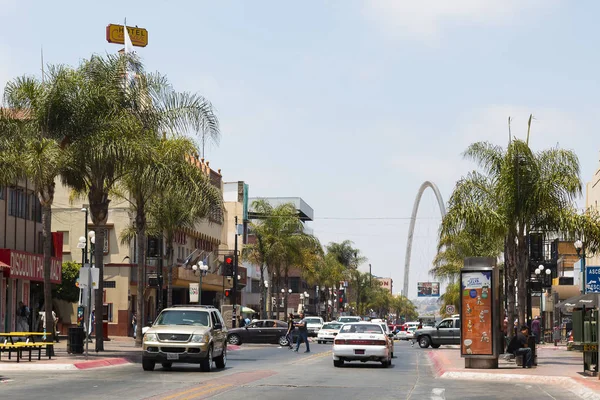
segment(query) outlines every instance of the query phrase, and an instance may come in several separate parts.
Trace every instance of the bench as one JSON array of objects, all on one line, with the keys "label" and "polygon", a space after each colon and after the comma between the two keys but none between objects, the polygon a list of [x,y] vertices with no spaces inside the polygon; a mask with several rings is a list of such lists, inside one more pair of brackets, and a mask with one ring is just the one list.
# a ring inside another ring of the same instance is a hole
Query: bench
[{"label": "bench", "polygon": [[[0,334],[4,339],[3,343],[0,343],[0,361],[2,352],[8,352],[10,361],[13,350],[17,355],[17,361],[18,363],[23,356],[23,351],[27,351],[29,353],[28,360],[31,361],[32,355],[32,351],[37,350],[38,352],[38,360],[41,360],[41,353],[42,347],[46,346],[46,355],[50,360],[54,351],[54,342],[49,342],[45,341],[46,334],[42,333],[18,332],[12,332],[10,333]],[[44,341],[36,342],[35,339],[36,336],[41,336]],[[24,343],[21,339],[25,339]],[[16,341],[15,338],[19,338]]]}]

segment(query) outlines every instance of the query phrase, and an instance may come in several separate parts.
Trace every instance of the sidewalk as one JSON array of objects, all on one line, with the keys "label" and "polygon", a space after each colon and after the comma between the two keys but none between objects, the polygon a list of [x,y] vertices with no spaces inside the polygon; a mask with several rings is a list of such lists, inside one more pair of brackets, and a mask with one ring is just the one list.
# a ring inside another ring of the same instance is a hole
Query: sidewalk
[{"label": "sidewalk", "polygon": [[[50,361],[45,354],[45,349],[42,349],[41,361],[37,359],[37,351],[32,352],[32,362],[28,361],[28,353],[23,353],[24,356],[18,364],[14,353],[11,360],[8,360],[8,354],[3,352],[0,364],[0,371],[13,370],[79,370],[104,367],[111,367],[133,363],[141,363],[142,353],[141,347],[136,347],[134,339],[130,337],[111,337],[111,341],[104,341],[104,352],[95,353],[95,340],[88,344],[88,357],[85,356],[85,343],[84,346],[84,354],[71,354],[67,353],[67,341],[65,338],[55,345],[55,354]],[[228,345],[228,351],[235,351],[241,348],[238,346]]]},{"label": "sidewalk", "polygon": [[524,369],[515,363],[504,360],[503,355],[499,356],[499,369],[466,369],[464,360],[460,355],[460,349],[456,346],[451,346],[457,348],[442,348],[429,351],[428,355],[431,361],[435,373],[439,378],[448,379],[483,380],[500,381],[514,383],[518,382],[538,384],[555,384],[560,385],[568,389],[580,398],[585,399],[600,399],[600,380],[596,377],[588,377],[583,374],[583,354],[579,352],[567,351],[565,346],[557,346],[551,345],[537,345],[537,367],[529,369]]}]

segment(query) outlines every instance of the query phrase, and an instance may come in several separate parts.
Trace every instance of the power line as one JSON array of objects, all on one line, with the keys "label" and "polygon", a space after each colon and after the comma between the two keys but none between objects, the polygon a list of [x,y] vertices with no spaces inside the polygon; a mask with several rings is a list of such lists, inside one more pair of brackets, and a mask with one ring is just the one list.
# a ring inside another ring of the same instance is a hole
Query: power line
[{"label": "power line", "polygon": [[[319,219],[324,220],[410,220],[412,217],[314,217],[315,220]],[[441,220],[441,217],[418,217],[415,219],[424,220],[426,219],[431,220]]]}]

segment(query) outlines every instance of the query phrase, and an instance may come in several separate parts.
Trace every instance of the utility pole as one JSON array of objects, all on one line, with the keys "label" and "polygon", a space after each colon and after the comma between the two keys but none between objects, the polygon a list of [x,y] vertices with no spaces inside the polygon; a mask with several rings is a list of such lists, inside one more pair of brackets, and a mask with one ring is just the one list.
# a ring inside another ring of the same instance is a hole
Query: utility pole
[{"label": "utility pole", "polygon": [[234,260],[233,283],[233,297],[232,320],[232,328],[236,328],[236,314],[237,292],[237,287],[238,265],[238,235],[237,228],[238,218],[239,217],[235,216],[235,228],[234,235],[235,233],[234,250]]}]

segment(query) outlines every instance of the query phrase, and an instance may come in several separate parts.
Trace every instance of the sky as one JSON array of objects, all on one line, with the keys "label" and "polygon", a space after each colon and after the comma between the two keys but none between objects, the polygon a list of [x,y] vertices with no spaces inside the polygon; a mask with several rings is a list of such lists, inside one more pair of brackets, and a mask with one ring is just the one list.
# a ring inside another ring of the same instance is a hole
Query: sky
[{"label": "sky", "polygon": [[[395,293],[402,287],[408,225],[416,193],[424,180],[435,182],[446,202],[457,180],[476,167],[460,155],[470,143],[486,140],[504,146],[508,141],[507,118],[512,117],[512,133],[524,139],[529,113],[534,115],[530,144],[536,151],[554,146],[574,150],[580,159],[582,182],[588,182],[598,166],[600,147],[598,81],[600,58],[597,44],[600,3],[592,1],[528,0],[425,0],[253,1],[162,1],[126,2],[106,0],[101,2],[62,1],[0,0],[0,87],[19,75],[40,75],[42,46],[45,63],[74,65],[94,54],[116,53],[123,46],[106,42],[105,28],[109,23],[135,25],[148,29],[149,45],[137,50],[148,70],[166,74],[176,90],[196,92],[211,100],[220,121],[221,141],[206,148],[206,158],[214,169],[221,169],[225,182],[242,180],[250,185],[250,196],[302,197],[315,211],[315,220],[310,225],[323,244],[350,239],[367,259],[374,275],[393,278]],[[426,190],[419,209],[412,252],[409,298],[415,297],[417,281],[435,280],[428,273],[434,256],[441,217],[433,192]]]}]

